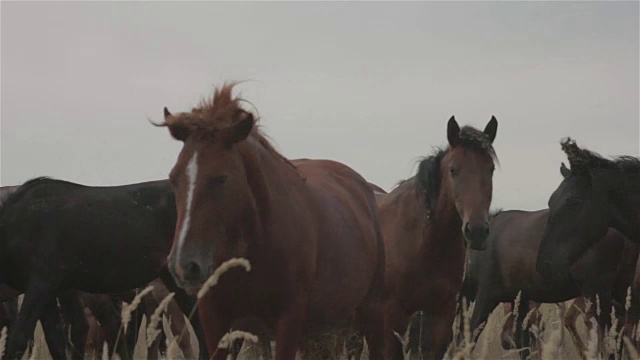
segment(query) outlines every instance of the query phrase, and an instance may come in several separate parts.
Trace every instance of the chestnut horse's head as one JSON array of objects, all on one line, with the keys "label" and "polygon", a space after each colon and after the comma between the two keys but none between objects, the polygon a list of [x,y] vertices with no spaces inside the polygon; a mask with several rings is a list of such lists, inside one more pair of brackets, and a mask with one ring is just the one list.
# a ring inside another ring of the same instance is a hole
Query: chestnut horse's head
[{"label": "chestnut horse's head", "polygon": [[447,134],[449,145],[448,149],[424,161],[419,171],[426,174],[418,174],[420,180],[428,195],[427,201],[433,214],[441,199],[440,206],[446,206],[453,200],[454,207],[462,221],[462,231],[471,248],[482,251],[486,246],[485,241],[489,233],[489,227],[490,207],[492,199],[492,182],[495,165],[496,155],[492,145],[497,133],[497,120],[493,116],[482,132],[468,125],[461,129],[452,115],[448,123]]},{"label": "chestnut horse's head", "polygon": [[165,121],[158,125],[168,127],[172,137],[184,143],[176,163],[170,173],[169,178],[175,192],[178,217],[173,244],[168,260],[170,270],[179,285],[191,292],[199,288],[221,262],[233,257],[247,256],[248,240],[255,235],[257,210],[256,204],[248,178],[248,166],[243,156],[243,149],[250,140],[255,122],[252,114],[240,108],[239,99],[232,97],[232,84],[215,91],[214,98],[189,112],[172,115],[165,107],[164,111]]}]

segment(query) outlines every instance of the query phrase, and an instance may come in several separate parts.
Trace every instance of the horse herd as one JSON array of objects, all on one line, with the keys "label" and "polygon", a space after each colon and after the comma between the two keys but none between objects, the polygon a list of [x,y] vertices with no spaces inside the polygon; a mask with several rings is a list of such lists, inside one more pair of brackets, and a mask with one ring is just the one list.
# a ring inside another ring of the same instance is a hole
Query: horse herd
[{"label": "horse herd", "polygon": [[[342,163],[327,160],[287,159],[277,152],[258,127],[258,118],[241,107],[242,99],[232,96],[233,84],[226,84],[191,111],[173,114],[164,108],[164,121],[153,125],[166,128],[183,146],[167,179],[115,187],[92,187],[49,178],[35,178],[19,186],[3,188],[0,216],[0,287],[9,333],[5,351],[8,358],[19,358],[26,351],[39,319],[53,359],[83,358],[88,333],[84,305],[103,316],[100,321],[112,350],[127,358],[126,345],[136,343],[130,336],[118,347],[120,321],[118,307],[151,281],[175,294],[175,302],[185,315],[197,304],[198,316],[189,318],[200,345],[199,358],[225,359],[231,350],[217,346],[230,329],[248,330],[259,328],[261,341],[275,340],[275,359],[294,359],[307,339],[338,329],[348,329],[343,343],[350,355],[359,356],[365,338],[371,359],[403,359],[404,349],[397,336],[409,328],[418,354],[425,358],[442,359],[454,337],[454,320],[464,300],[475,301],[470,322],[474,342],[480,336],[481,326],[500,303],[513,303],[518,296],[515,341],[525,357],[530,339],[523,322],[535,303],[556,303],[574,298],[596,300],[603,309],[629,307],[628,319],[638,320],[640,298],[633,295],[630,308],[627,303],[627,288],[635,295],[640,283],[636,269],[640,239],[640,161],[632,156],[608,160],[566,139],[561,143],[571,168],[561,165],[562,182],[549,199],[549,209],[531,212],[514,210],[490,214],[496,154],[493,147],[498,123],[493,116],[483,131],[448,120],[447,145],[420,161],[416,174],[387,193]],[[211,289],[200,290],[217,268],[231,258],[245,258],[251,266],[230,268]],[[613,326],[608,310],[595,316],[602,330]],[[179,344],[187,357],[193,356],[188,342]],[[14,299],[23,292],[24,298],[18,313]],[[171,325],[184,326],[182,314]],[[330,354],[313,354],[328,359]]]}]

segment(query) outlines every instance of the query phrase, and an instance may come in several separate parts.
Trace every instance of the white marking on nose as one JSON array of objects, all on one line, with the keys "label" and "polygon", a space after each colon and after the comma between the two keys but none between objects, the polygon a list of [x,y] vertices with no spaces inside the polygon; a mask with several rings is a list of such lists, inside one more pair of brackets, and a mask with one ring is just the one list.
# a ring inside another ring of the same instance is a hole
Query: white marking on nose
[{"label": "white marking on nose", "polygon": [[178,263],[180,262],[181,252],[190,224],[190,218],[192,205],[193,195],[195,189],[198,170],[197,159],[197,152],[194,152],[193,156],[189,161],[186,168],[186,173],[188,181],[188,185],[185,217],[181,227],[178,242],[177,257]]}]

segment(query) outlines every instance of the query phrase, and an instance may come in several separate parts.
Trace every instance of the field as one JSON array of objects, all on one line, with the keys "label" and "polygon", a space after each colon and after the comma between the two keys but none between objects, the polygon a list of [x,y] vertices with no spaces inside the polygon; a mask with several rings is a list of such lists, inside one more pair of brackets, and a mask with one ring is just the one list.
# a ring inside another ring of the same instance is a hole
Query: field
[{"label": "field", "polygon": [[[567,330],[560,334],[559,330],[562,323],[559,316],[559,305],[545,304],[540,307],[542,319],[539,325],[544,328],[542,335],[542,345],[533,346],[530,359],[581,359]],[[499,306],[490,317],[487,325],[473,351],[469,354],[465,353],[465,348],[450,348],[446,358],[451,359],[519,359],[518,353],[514,350],[505,350],[501,347],[500,336],[506,317],[502,306]],[[35,333],[33,352],[25,355],[24,359],[39,359],[46,360],[51,359],[44,338],[41,327],[39,323]],[[146,318],[142,324],[138,342],[134,351],[134,359],[148,359],[144,328],[146,323]],[[253,353],[251,344],[246,343],[238,359],[248,360],[259,358]],[[169,350],[170,354],[163,354],[160,358],[169,359],[184,359],[179,349],[174,348]],[[578,320],[578,329],[583,340],[588,345],[589,337],[586,327],[582,324],[582,315]],[[606,359],[602,351],[594,351],[585,358],[589,359]],[[103,354],[88,353],[86,359],[104,359]],[[190,331],[194,353],[197,353],[197,341],[190,327]],[[165,331],[169,330],[166,316],[163,321]],[[626,350],[623,355],[626,358],[636,359],[636,356],[629,356]],[[567,307],[572,305],[572,300],[561,305]],[[366,348],[362,360],[367,359]],[[171,341],[171,334],[167,340]]]}]

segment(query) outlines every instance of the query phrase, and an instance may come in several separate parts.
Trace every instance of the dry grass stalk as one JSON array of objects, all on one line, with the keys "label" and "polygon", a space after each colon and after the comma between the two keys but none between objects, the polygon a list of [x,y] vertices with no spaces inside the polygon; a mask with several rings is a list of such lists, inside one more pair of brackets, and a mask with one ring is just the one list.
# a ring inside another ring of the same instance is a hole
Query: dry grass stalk
[{"label": "dry grass stalk", "polygon": [[587,344],[587,347],[584,352],[585,358],[588,360],[601,360],[602,358],[598,351],[598,324],[594,317],[590,319],[591,324],[591,328],[589,331],[589,340]]},{"label": "dry grass stalk", "polygon": [[617,354],[617,340],[616,342],[617,334],[617,328],[618,320],[616,316],[615,306],[612,306],[611,314],[611,326],[605,337],[605,348],[608,354]]},{"label": "dry grass stalk", "polygon": [[110,360],[109,357],[109,351],[107,342],[105,341],[103,345],[102,358],[102,360]]},{"label": "dry grass stalk", "polygon": [[562,328],[559,328],[552,331],[548,340],[543,344],[541,356],[542,360],[554,360],[562,358],[561,353],[561,346],[560,348],[561,342],[562,333]]},{"label": "dry grass stalk", "polygon": [[601,314],[601,312],[600,299],[598,294],[596,294],[596,314],[599,318]]},{"label": "dry grass stalk", "polygon": [[4,355],[7,338],[7,326],[3,327],[1,332],[0,335],[0,359],[2,359]]},{"label": "dry grass stalk", "polygon": [[521,299],[521,295],[522,291],[519,291],[515,299],[514,304],[513,310],[514,320],[512,327],[512,332],[515,333],[517,329],[516,330],[518,316],[519,314],[519,307]]},{"label": "dry grass stalk", "polygon": [[251,271],[251,266],[248,260],[241,258],[233,258],[228,260],[221,264],[207,280],[203,285],[201,289],[198,291],[197,298],[199,301],[206,294],[208,290],[217,284],[220,278],[225,272],[234,267],[240,266],[244,267],[247,272]]},{"label": "dry grass stalk", "polygon": [[625,304],[625,311],[628,312],[631,305],[632,295],[632,291],[630,285],[627,290],[627,294]]},{"label": "dry grass stalk", "polygon": [[162,331],[158,328],[161,320],[162,320],[162,315],[166,310],[170,302],[176,294],[172,292],[162,300],[158,306],[154,311],[149,321],[146,334],[147,340],[147,347],[150,347],[157,337]]},{"label": "dry grass stalk", "polygon": [[630,359],[633,360],[640,360],[640,355],[637,350],[634,346],[629,338],[630,337],[624,336],[624,341],[626,349]]},{"label": "dry grass stalk", "polygon": [[136,310],[144,296],[152,291],[155,288],[151,285],[147,287],[135,296],[131,304],[124,303],[121,313],[121,320],[124,327],[124,331],[126,334],[128,324],[131,319],[131,313]]},{"label": "dry grass stalk", "polygon": [[533,307],[526,315],[524,319],[523,318],[522,329],[524,332],[527,328],[529,322],[534,313],[537,311],[537,307]]}]

